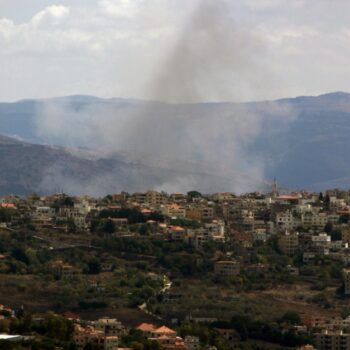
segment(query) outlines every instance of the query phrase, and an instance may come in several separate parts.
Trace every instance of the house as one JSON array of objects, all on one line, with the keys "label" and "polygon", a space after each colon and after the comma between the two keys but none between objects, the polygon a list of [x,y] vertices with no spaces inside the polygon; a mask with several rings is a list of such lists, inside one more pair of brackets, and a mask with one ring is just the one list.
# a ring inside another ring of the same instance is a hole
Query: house
[{"label": "house", "polygon": [[128,219],[126,218],[110,218],[110,219],[115,225],[117,227],[127,228],[128,224]]},{"label": "house", "polygon": [[184,338],[184,343],[187,349],[190,350],[199,350],[200,348],[200,342],[198,337],[194,336],[189,336],[189,335]]},{"label": "house", "polygon": [[349,227],[345,227],[347,228],[342,229],[342,241],[343,243],[347,243],[350,244],[350,229]]},{"label": "house", "polygon": [[76,325],[74,330],[73,339],[76,346],[77,350],[84,350],[87,345],[91,345],[94,349],[103,350],[116,350],[118,346],[119,340],[117,336],[111,336],[105,335],[103,331],[98,330],[91,326],[83,327],[79,325]]},{"label": "house", "polygon": [[181,241],[185,240],[186,236],[186,230],[183,228],[179,226],[169,226],[168,228],[168,232],[171,239],[175,241]]},{"label": "house", "polygon": [[169,339],[173,339],[177,338],[177,335],[176,331],[172,330],[172,329],[165,326],[158,327],[152,324],[147,323],[143,323],[136,327],[136,329],[142,332],[146,337],[155,340],[161,339],[160,340],[165,343],[170,343]]},{"label": "house", "polygon": [[138,330],[142,332],[146,337],[152,337],[154,333],[154,331],[158,328],[155,325],[147,323],[143,323],[136,327],[136,330]]},{"label": "house", "polygon": [[118,320],[114,318],[109,318],[106,317],[99,319],[96,321],[92,322],[92,324],[96,330],[102,331],[105,335],[110,336],[119,336],[119,337],[125,334],[125,328],[123,324]]},{"label": "house", "polygon": [[208,235],[215,241],[224,240],[225,236],[225,225],[223,221],[217,220],[212,220],[212,222],[208,223],[205,224],[204,227],[205,230]]},{"label": "house", "polygon": [[224,277],[228,277],[238,275],[240,272],[240,263],[237,261],[233,261],[229,260],[231,261],[216,261],[214,265],[214,272],[216,276]]},{"label": "house", "polygon": [[314,261],[316,257],[316,254],[313,252],[304,252],[303,255],[303,262],[305,263],[309,263]]},{"label": "house", "polygon": [[316,328],[325,326],[326,322],[326,321],[325,317],[318,314],[314,314],[309,312],[308,313],[304,313],[300,314],[301,323],[309,328]]},{"label": "house", "polygon": [[161,207],[161,213],[166,216],[173,218],[185,218],[186,216],[186,208],[175,203],[171,203],[173,204],[168,204],[164,206]]},{"label": "house", "polygon": [[17,210],[17,206],[13,203],[4,202],[0,203],[0,208],[6,209],[10,209]]},{"label": "house", "polygon": [[232,193],[230,192],[221,192],[219,193],[214,193],[211,197],[214,201],[221,202],[228,202],[232,201],[235,197],[236,196]]},{"label": "house", "polygon": [[228,341],[232,343],[240,338],[239,335],[236,330],[232,329],[216,328],[214,329],[224,338]]},{"label": "house", "polygon": [[253,240],[255,242],[266,242],[267,238],[267,232],[266,228],[255,228],[252,234]]},{"label": "house", "polygon": [[74,321],[78,321],[80,318],[79,314],[68,311],[67,311],[63,313],[63,317],[64,317],[69,320]]},{"label": "house", "polygon": [[180,337],[171,337],[164,335],[162,335],[162,336],[154,338],[149,338],[149,340],[154,341],[155,341],[160,344],[161,348],[164,350],[187,350],[187,348],[185,344],[183,339]]},{"label": "house", "polygon": [[12,335],[4,334],[0,334],[0,342],[3,341],[14,342],[21,341],[25,339],[26,338],[20,335]]},{"label": "house", "polygon": [[87,221],[87,219],[85,215],[78,215],[73,217],[73,221],[77,231],[83,232],[84,231],[88,231],[89,227],[89,225]]},{"label": "house", "polygon": [[55,260],[51,265],[52,272],[58,277],[64,279],[70,279],[68,280],[79,278],[82,272],[81,269],[78,268],[71,265],[67,264],[60,260]]},{"label": "house", "polygon": [[177,332],[173,330],[163,325],[164,326],[162,326],[158,328],[153,331],[153,336],[157,337],[166,336],[170,338],[172,338],[176,337]]}]

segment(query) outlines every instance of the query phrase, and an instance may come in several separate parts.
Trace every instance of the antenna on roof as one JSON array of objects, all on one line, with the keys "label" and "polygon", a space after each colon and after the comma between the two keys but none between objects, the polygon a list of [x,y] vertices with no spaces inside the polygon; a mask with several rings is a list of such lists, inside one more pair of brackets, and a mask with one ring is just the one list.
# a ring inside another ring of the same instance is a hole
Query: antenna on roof
[{"label": "antenna on roof", "polygon": [[278,195],[278,187],[276,179],[276,178],[275,176],[273,181],[272,188],[272,195],[273,197],[277,197]]}]

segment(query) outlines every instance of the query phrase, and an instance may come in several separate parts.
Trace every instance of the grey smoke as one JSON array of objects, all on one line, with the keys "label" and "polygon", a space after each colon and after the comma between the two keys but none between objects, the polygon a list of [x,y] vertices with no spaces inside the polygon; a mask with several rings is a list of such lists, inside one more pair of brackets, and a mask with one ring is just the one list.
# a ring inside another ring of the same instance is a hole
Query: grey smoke
[{"label": "grey smoke", "polygon": [[[222,101],[234,91],[239,97],[251,95],[255,90],[276,82],[263,59],[265,48],[257,34],[248,29],[231,26],[235,16],[230,10],[229,2],[222,0],[201,0],[187,24],[183,29],[174,47],[149,86],[155,101],[167,101],[168,103],[143,102],[117,103],[91,103],[80,108],[73,108],[71,103],[64,100],[53,100],[43,103],[38,110],[37,121],[38,133],[42,138],[53,143],[104,150],[110,158],[118,152],[136,164],[141,163],[148,167],[163,170],[145,180],[142,166],[138,174],[136,166],[131,175],[117,167],[102,176],[94,177],[83,182],[63,176],[60,166],[43,179],[43,188],[48,189],[51,183],[61,182],[70,192],[91,191],[102,194],[117,190],[145,190],[152,188],[170,191],[185,191],[196,189],[206,192],[225,191],[245,192],[262,188],[265,182],[264,176],[265,168],[271,160],[262,158],[250,152],[249,147],[260,134],[272,132],[271,126],[277,120],[287,124],[293,117],[289,107],[283,104],[268,103],[258,109],[251,105],[235,104],[194,104],[209,99]],[[120,174],[128,178],[128,183],[123,180]],[[228,85],[232,91],[227,91]]]},{"label": "grey smoke", "polygon": [[249,25],[236,24],[235,15],[232,11],[232,3],[228,0],[200,0],[197,4],[187,23],[181,31],[174,47],[160,69],[158,77],[152,83],[154,98],[164,101],[180,103],[187,102],[219,101],[232,100],[232,95],[236,99],[250,100],[253,95],[260,89],[265,89],[266,85],[277,84],[270,67],[264,60],[267,48],[259,34],[253,31]]}]

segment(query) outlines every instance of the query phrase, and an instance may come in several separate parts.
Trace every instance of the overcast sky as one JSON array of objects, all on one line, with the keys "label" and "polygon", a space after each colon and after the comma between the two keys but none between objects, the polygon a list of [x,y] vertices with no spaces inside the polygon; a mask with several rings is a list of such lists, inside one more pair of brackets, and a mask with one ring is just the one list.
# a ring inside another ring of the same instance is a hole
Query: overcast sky
[{"label": "overcast sky", "polygon": [[[12,101],[24,98],[48,97],[75,94],[88,94],[103,97],[128,97],[188,102],[193,101],[236,101],[270,99],[300,95],[312,95],[332,91],[350,91],[350,0],[344,0],[53,0],[0,0],[0,101]],[[178,93],[182,86],[187,86],[183,93]]]}]

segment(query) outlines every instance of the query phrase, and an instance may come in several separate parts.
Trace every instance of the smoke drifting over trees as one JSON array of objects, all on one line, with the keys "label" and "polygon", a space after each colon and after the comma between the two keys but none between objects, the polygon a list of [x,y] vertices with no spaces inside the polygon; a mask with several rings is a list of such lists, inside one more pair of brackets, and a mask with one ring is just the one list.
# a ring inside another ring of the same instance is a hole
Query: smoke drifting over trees
[{"label": "smoke drifting over trees", "polygon": [[[237,96],[245,95],[249,98],[251,91],[276,82],[264,63],[264,47],[258,36],[247,28],[235,28],[232,24],[235,14],[231,12],[227,0],[203,0],[198,3],[184,28],[180,32],[175,45],[164,60],[153,80],[148,84],[154,101],[164,101],[170,103],[140,102],[130,101],[110,104],[92,103],[77,108],[63,100],[45,101],[38,110],[37,119],[38,134],[47,140],[61,144],[102,149],[111,153],[123,153],[135,161],[170,169],[164,177],[144,184],[142,172],[133,177],[135,184],[130,184],[129,189],[140,189],[140,182],[146,191],[150,187],[173,191],[184,191],[195,188],[205,192],[220,190],[242,192],[262,188],[266,161],[249,152],[249,146],[260,133],[269,133],[272,122],[283,119],[286,126],[293,117],[289,107],[283,104],[266,103],[263,108],[252,108],[252,105],[216,103],[194,104],[210,95],[214,101],[222,101],[238,89]],[[104,184],[110,183],[109,190],[119,189],[114,176],[120,169],[116,169],[104,177]],[[74,179],[68,179],[55,171],[60,181],[74,183]],[[83,186],[88,188],[95,185],[96,179],[92,178]],[[46,188],[51,181],[58,182],[51,177],[43,180]],[[224,178],[230,180],[219,183]],[[82,192],[81,184],[76,183]],[[223,189],[222,184],[230,187]]]}]

